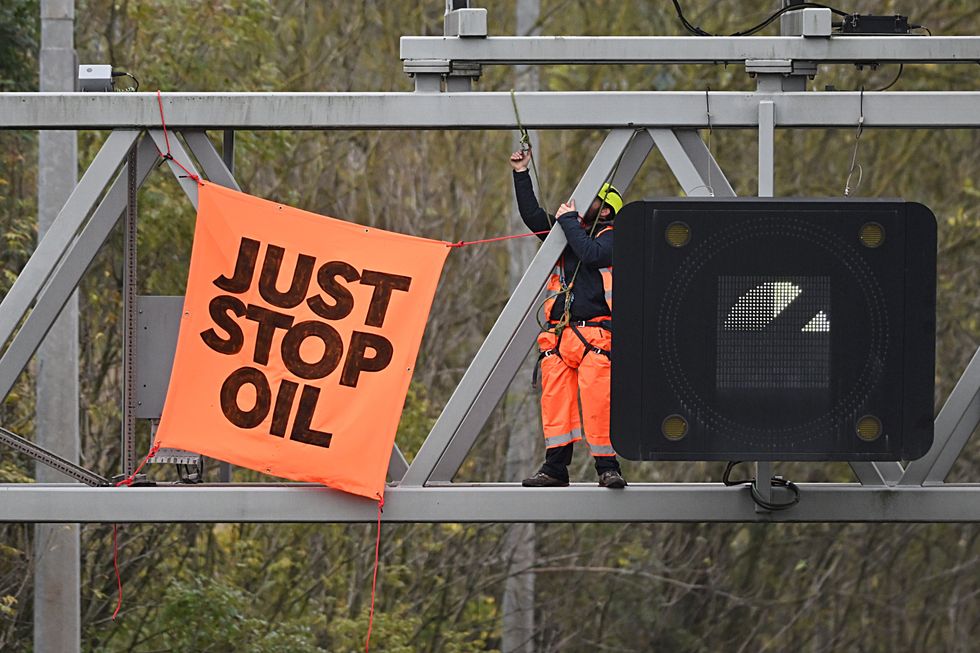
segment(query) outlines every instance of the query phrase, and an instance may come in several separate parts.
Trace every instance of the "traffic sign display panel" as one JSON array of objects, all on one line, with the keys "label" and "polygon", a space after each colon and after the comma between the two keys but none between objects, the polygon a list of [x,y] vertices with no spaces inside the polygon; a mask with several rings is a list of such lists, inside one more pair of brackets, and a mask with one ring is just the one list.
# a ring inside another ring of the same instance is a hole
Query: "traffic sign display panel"
[{"label": "traffic sign display panel", "polygon": [[885,200],[683,199],[631,203],[617,219],[616,232],[612,373],[612,441],[617,452],[627,458],[650,460],[895,460],[920,458],[932,443],[935,342],[936,225],[934,215],[921,204]]}]

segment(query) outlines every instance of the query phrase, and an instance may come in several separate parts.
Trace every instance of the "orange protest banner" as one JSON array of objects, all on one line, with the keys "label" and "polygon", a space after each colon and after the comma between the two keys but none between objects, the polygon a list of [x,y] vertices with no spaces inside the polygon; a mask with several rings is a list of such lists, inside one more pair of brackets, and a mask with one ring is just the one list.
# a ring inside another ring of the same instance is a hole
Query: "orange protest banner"
[{"label": "orange protest banner", "polygon": [[392,233],[322,216],[207,183],[199,188],[199,206],[188,281],[174,366],[155,444],[189,450],[258,471],[298,481],[315,482],[367,497],[381,499],[393,442],[433,297],[448,250],[447,243]]}]

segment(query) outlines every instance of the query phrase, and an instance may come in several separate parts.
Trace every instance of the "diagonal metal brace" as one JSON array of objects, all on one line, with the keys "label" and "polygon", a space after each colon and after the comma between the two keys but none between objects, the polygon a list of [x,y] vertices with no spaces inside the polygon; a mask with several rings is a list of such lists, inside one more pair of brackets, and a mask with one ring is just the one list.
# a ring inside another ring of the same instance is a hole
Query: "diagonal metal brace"
[{"label": "diagonal metal brace", "polygon": [[141,132],[133,130],[115,130],[110,135],[80,180],[6,295],[0,303],[0,349],[7,342],[48,279],[69,249],[74,238],[105,189],[124,160]]},{"label": "diagonal metal brace", "polygon": [[97,487],[111,486],[112,484],[109,480],[46,449],[0,426],[0,442],[23,454],[68,476],[90,486]]},{"label": "diagonal metal brace", "polygon": [[910,463],[899,481],[899,485],[919,485],[943,482],[975,429],[980,422],[980,348],[978,348],[935,420],[935,438],[932,446],[925,456]]},{"label": "diagonal metal brace", "polygon": [[[46,284],[42,288],[33,309],[7,349],[0,358],[0,400],[6,397],[61,311],[64,305],[113,229],[126,207],[127,185],[126,174],[121,174],[111,183],[108,191],[88,222],[80,231],[76,239],[66,247]],[[145,139],[138,144],[137,169],[137,182],[141,185],[160,160],[150,143]]]}]

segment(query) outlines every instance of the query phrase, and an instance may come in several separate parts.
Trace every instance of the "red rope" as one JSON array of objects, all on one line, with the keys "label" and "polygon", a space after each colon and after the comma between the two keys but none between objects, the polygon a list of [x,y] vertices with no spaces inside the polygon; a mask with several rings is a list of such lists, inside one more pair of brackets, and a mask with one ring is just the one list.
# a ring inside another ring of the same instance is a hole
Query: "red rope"
[{"label": "red rope", "polygon": [[[118,594],[116,607],[112,615],[112,620],[115,621],[117,616],[121,609],[123,600],[123,590],[120,570],[118,562],[118,553],[117,524],[113,524],[113,562],[117,583],[117,588]],[[143,460],[130,476],[116,483],[115,487],[126,486],[131,486],[136,477],[151,457],[159,451],[160,447],[159,443],[155,443],[151,448]]]},{"label": "red rope", "polygon": [[366,653],[369,652],[371,633],[373,625],[373,620],[375,604],[377,575],[379,566],[379,559],[381,528],[381,519],[383,510],[384,500],[383,495],[378,503],[377,532],[374,568],[372,584],[372,590],[369,617],[365,648]]},{"label": "red rope", "polygon": [[117,524],[113,524],[113,562],[116,576],[118,592],[117,604],[112,616],[112,620],[115,621],[118,614],[121,609],[123,600],[123,591],[120,571],[118,563],[117,529]]},{"label": "red rope", "polygon": [[159,110],[161,119],[161,123],[167,149],[166,154],[157,148],[161,158],[171,161],[186,173],[187,177],[200,184],[202,183],[199,176],[193,173],[176,159],[172,156],[167,127],[166,126],[162,101],[162,95],[158,89],[157,94]]},{"label": "red rope", "polygon": [[159,451],[160,447],[160,443],[154,443],[143,460],[129,477],[118,482],[114,485],[117,487],[124,485],[131,486],[136,477],[151,457]]},{"label": "red rope", "polygon": [[550,233],[550,230],[546,230],[522,234],[510,235],[486,239],[471,241],[461,241],[454,243],[446,243],[447,247],[455,247],[457,248],[470,245],[501,241],[510,239],[526,237]]}]

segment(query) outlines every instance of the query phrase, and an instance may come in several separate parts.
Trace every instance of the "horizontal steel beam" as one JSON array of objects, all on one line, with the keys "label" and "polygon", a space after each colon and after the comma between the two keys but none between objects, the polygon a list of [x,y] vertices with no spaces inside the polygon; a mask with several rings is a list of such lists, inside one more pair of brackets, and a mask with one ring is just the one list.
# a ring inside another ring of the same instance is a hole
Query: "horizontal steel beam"
[{"label": "horizontal steel beam", "polygon": [[[395,129],[399,130],[516,129],[517,121],[509,92],[464,92],[448,93],[174,93],[163,96],[167,125],[175,129]],[[515,94],[523,124],[527,129],[658,128],[708,128],[705,91],[691,92],[524,92]],[[161,122],[155,93],[0,93],[0,129],[104,129],[120,127],[157,128]],[[709,98],[712,128],[757,128],[760,101],[773,101],[776,127],[856,127],[860,112],[859,92],[793,92],[781,93],[711,92]],[[865,128],[963,128],[980,126],[980,92],[869,92],[864,94]]]},{"label": "horizontal steel beam", "polygon": [[[936,487],[864,487],[854,484],[800,484],[801,503],[783,512],[756,513],[747,487],[726,487],[719,484],[632,484],[624,490],[611,490],[581,483],[567,488],[523,488],[516,484],[458,485],[387,488],[383,519],[387,522],[737,522],[772,521],[801,522],[980,522],[980,485],[951,485]],[[376,502],[319,486],[304,485],[190,486],[91,488],[68,484],[0,484],[0,522],[373,522],[377,516]],[[783,500],[779,491],[774,499]]]},{"label": "horizontal steel beam", "polygon": [[526,37],[514,36],[479,38],[404,36],[401,40],[400,55],[402,60],[438,59],[489,64],[632,64],[729,63],[756,60],[788,59],[830,63],[878,62],[883,63],[974,63],[980,59],[980,37],[972,36],[835,36],[828,38],[810,38],[798,36],[772,37],[710,37],[534,36]]}]

